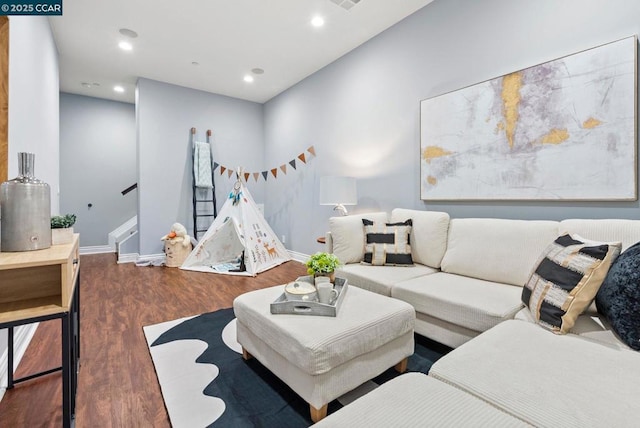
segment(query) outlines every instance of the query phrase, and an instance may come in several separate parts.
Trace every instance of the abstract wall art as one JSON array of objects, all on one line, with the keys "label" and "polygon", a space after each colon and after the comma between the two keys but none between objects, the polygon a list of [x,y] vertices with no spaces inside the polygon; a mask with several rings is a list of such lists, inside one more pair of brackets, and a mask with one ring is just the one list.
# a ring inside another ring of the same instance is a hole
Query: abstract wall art
[{"label": "abstract wall art", "polygon": [[636,35],[471,86],[421,101],[421,137],[420,158],[421,200],[572,200],[595,201],[637,199],[636,108]]}]

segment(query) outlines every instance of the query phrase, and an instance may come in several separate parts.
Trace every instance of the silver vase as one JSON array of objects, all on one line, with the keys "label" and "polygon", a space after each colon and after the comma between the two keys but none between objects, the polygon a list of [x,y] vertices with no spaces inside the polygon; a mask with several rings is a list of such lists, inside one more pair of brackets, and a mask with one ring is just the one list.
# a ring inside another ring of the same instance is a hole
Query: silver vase
[{"label": "silver vase", "polygon": [[0,184],[0,251],[4,252],[19,251],[29,251],[47,248],[51,246],[51,215],[50,188],[48,184],[34,177],[35,154],[22,152],[18,154],[19,164],[19,177]]}]

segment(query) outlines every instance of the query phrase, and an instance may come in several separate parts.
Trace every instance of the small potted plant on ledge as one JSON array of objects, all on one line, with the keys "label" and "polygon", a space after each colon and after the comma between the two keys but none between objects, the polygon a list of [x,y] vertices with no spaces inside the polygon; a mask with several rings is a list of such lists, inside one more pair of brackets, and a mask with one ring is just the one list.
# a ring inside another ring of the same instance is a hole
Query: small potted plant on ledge
[{"label": "small potted plant on ledge", "polygon": [[335,269],[340,265],[340,261],[334,254],[323,252],[318,252],[310,257],[306,264],[308,274],[315,277],[320,276],[328,276],[331,282],[335,282]]},{"label": "small potted plant on ledge", "polygon": [[52,245],[56,245],[65,244],[71,243],[73,239],[73,226],[76,220],[76,216],[73,214],[67,214],[65,215],[57,215],[51,217],[52,239]]}]

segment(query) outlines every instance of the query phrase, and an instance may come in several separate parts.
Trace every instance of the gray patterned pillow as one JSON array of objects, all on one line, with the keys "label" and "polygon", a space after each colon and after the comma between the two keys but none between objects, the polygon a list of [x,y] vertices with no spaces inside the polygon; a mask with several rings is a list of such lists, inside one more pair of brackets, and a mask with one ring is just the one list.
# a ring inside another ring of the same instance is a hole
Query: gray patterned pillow
[{"label": "gray patterned pillow", "polygon": [[535,320],[544,327],[561,334],[569,332],[578,317],[590,304],[596,295],[613,261],[620,253],[622,243],[600,243],[586,240],[575,235],[567,234],[559,237],[545,249],[537,265],[523,289],[522,302],[527,305]]},{"label": "gray patterned pillow", "polygon": [[362,264],[378,265],[413,266],[413,262],[411,253],[410,236],[413,221],[409,219],[403,222],[393,223],[386,223],[376,222],[366,219],[362,219],[364,227],[365,243],[365,252]]}]

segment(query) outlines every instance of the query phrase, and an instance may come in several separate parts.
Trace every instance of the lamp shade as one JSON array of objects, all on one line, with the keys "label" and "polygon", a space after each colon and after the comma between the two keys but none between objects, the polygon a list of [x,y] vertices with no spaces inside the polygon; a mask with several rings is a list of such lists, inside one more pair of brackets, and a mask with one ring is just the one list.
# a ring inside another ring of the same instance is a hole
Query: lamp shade
[{"label": "lamp shade", "polygon": [[353,177],[329,176],[320,177],[320,195],[319,197],[320,205],[357,205],[357,200],[356,179]]}]

